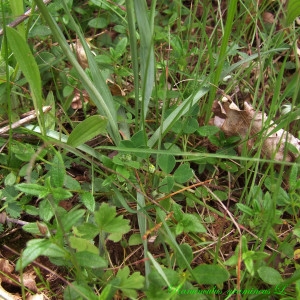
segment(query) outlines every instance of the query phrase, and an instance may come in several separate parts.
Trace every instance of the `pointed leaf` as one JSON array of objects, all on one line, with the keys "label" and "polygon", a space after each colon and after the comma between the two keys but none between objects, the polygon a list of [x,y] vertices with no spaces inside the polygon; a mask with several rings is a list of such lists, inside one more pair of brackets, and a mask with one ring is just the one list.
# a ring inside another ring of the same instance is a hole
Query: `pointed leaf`
[{"label": "pointed leaf", "polygon": [[27,246],[23,253],[21,258],[17,261],[16,268],[17,271],[22,269],[25,267],[43,253],[47,248],[50,244],[50,240],[40,239],[34,239],[36,240],[32,240],[27,243]]},{"label": "pointed leaf", "polygon": [[193,272],[199,284],[206,284],[211,285],[216,284],[220,284],[228,280],[230,276],[229,277],[229,273],[226,270],[221,267],[217,265],[210,265],[204,264],[197,267],[193,270]]},{"label": "pointed leaf", "polygon": [[21,70],[26,78],[30,86],[33,101],[35,109],[38,113],[37,117],[42,130],[45,127],[43,122],[43,116],[42,107],[43,103],[42,92],[42,86],[40,74],[36,61],[27,43],[21,34],[13,28],[7,27],[6,29],[8,42],[19,65]]},{"label": "pointed leaf", "polygon": [[188,163],[184,163],[178,167],[174,173],[174,178],[176,182],[180,183],[184,183],[188,181],[193,175],[193,171],[190,167]]},{"label": "pointed leaf", "polygon": [[178,224],[182,224],[183,228],[184,228],[184,232],[200,232],[205,233],[206,231],[205,227],[200,223],[200,221],[195,215],[189,214],[185,213],[187,214],[184,214],[181,220]]},{"label": "pointed leaf", "polygon": [[30,195],[38,196],[39,198],[44,197],[48,194],[49,194],[49,190],[45,187],[38,184],[23,183],[15,185],[16,189],[17,189],[20,191]]},{"label": "pointed leaf", "polygon": [[74,130],[71,133],[68,139],[67,144],[72,145],[70,146],[76,147],[82,144],[100,134],[104,134],[106,132],[107,120],[105,117],[98,115],[94,115],[85,120],[76,126]]},{"label": "pointed leaf", "polygon": [[60,153],[58,152],[56,152],[52,162],[50,171],[49,172],[51,185],[54,187],[62,187],[64,183],[66,173],[65,168],[64,162],[62,157]]},{"label": "pointed leaf", "polygon": [[279,285],[283,280],[279,272],[273,268],[265,266],[261,267],[257,270],[257,271],[260,278],[265,282],[271,285]]},{"label": "pointed leaf", "polygon": [[84,251],[83,252],[79,252],[75,253],[75,256],[79,265],[83,267],[96,268],[103,268],[107,267],[108,264],[106,260],[98,255],[90,252]]},{"label": "pointed leaf", "polygon": [[99,227],[99,229],[108,233],[116,234],[111,236],[111,239],[115,241],[120,239],[121,235],[126,233],[130,230],[129,221],[130,220],[126,220],[121,216],[115,217],[116,215],[116,207],[110,207],[107,203],[103,203],[99,209],[99,210],[95,212],[94,217],[95,215],[95,221]]},{"label": "pointed leaf", "polygon": [[92,194],[92,193],[85,191],[81,196],[81,198],[80,196],[82,202],[89,211],[94,212],[95,208],[95,200],[93,195]]},{"label": "pointed leaf", "polygon": [[98,248],[90,241],[82,238],[74,237],[76,236],[71,236],[69,239],[70,245],[72,248],[77,250],[77,252],[81,252],[97,254],[99,253]]}]

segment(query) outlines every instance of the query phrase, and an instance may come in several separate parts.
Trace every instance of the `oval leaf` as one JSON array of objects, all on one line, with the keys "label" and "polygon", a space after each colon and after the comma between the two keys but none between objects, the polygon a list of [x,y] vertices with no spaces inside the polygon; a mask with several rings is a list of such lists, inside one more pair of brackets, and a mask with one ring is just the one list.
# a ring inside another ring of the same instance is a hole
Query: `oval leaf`
[{"label": "oval leaf", "polygon": [[76,126],[74,130],[71,133],[68,139],[67,143],[71,146],[76,147],[82,144],[100,134],[102,134],[106,132],[107,120],[105,117],[98,115],[94,115],[85,120]]},{"label": "oval leaf", "polygon": [[260,267],[257,271],[260,278],[265,282],[271,285],[279,285],[283,280],[279,272],[271,267],[263,266],[264,267]]},{"label": "oval leaf", "polygon": [[174,178],[177,183],[184,183],[191,179],[193,175],[193,171],[190,167],[188,163],[184,163],[178,167],[174,173]]},{"label": "oval leaf", "polygon": [[92,268],[103,268],[107,267],[108,264],[106,260],[98,255],[90,252],[84,251],[83,252],[79,252],[75,253],[75,256],[77,261],[80,266]]},{"label": "oval leaf", "polygon": [[175,166],[176,162],[175,157],[171,155],[170,155],[163,154],[158,156],[158,164],[162,171],[168,174],[172,171]]},{"label": "oval leaf", "polygon": [[54,187],[61,187],[63,186],[66,173],[65,168],[64,162],[62,156],[59,152],[57,152],[52,162],[50,171],[49,172],[51,185]]},{"label": "oval leaf", "polygon": [[221,267],[217,265],[210,265],[204,264],[197,267],[193,270],[194,276],[197,280],[199,284],[210,284],[208,285],[216,284],[220,284],[224,282],[229,279],[229,274],[226,270]]}]

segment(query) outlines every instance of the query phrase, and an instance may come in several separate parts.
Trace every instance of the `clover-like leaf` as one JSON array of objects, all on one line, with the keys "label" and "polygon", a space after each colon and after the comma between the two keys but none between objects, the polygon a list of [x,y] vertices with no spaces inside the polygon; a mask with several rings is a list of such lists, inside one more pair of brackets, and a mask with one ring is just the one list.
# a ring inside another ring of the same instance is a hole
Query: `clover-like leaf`
[{"label": "clover-like leaf", "polygon": [[109,238],[116,242],[120,240],[123,234],[127,233],[130,229],[129,222],[129,220],[125,220],[124,221],[123,216],[117,216],[116,218],[116,207],[112,206],[110,206],[106,203],[103,203],[100,207],[98,211],[95,212],[95,221],[98,226],[100,231],[103,231],[112,234]]}]

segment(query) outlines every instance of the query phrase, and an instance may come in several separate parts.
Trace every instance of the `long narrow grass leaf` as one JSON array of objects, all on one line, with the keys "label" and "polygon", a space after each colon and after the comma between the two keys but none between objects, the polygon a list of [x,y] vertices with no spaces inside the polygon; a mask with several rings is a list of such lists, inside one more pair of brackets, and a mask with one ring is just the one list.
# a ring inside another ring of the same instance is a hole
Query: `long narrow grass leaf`
[{"label": "long narrow grass leaf", "polygon": [[[100,74],[97,83],[98,83],[98,87],[93,83],[84,71],[78,62],[74,54],[68,44],[63,34],[57,24],[52,17],[44,4],[42,0],[36,0],[37,5],[43,17],[47,23],[51,30],[54,37],[57,41],[70,62],[76,70],[81,80],[84,87],[87,91],[97,107],[100,113],[106,116],[109,122],[108,127],[108,131],[116,145],[118,145],[121,139],[118,131],[117,120],[116,114],[111,95],[109,97],[109,92],[106,91],[107,87],[105,87],[101,93],[98,89],[100,84],[102,87],[101,81]],[[91,61],[90,55],[93,55],[85,48],[89,61]],[[84,41],[81,39],[84,46],[86,41]],[[104,90],[104,94],[100,94],[103,92]]]},{"label": "long narrow grass leaf", "polygon": [[[145,197],[141,193],[137,193],[137,197],[138,219],[138,223],[140,231],[141,236],[143,236],[146,234],[147,228],[147,220],[145,214],[145,212],[143,210],[146,204],[145,203]],[[148,260],[146,259],[148,255],[148,245],[147,240],[143,240],[144,253],[145,263],[146,286],[150,285],[149,284],[148,277],[150,273],[150,265]]]},{"label": "long narrow grass leaf", "polygon": [[223,34],[222,39],[220,50],[218,57],[217,65],[216,69],[214,73],[212,82],[213,84],[208,102],[206,106],[206,108],[208,112],[206,116],[206,122],[208,122],[210,118],[211,114],[212,113],[209,113],[211,110],[213,101],[214,101],[221,73],[223,69],[227,51],[228,43],[230,37],[233,24],[234,18],[237,8],[237,0],[230,0],[228,6],[227,13],[227,17],[225,27]]},{"label": "long narrow grass leaf", "polygon": [[134,80],[134,84],[135,106],[135,123],[137,129],[139,124],[138,122],[138,118],[140,106],[139,95],[139,73],[138,56],[137,39],[136,37],[135,18],[133,0],[126,0],[127,18],[129,33],[130,50],[131,52],[132,64]]},{"label": "long narrow grass leaf", "polygon": [[142,95],[142,114],[143,122],[146,117],[148,111],[148,107],[154,84],[154,71],[155,65],[153,45],[153,33],[151,30],[149,18],[148,18],[146,1],[134,0],[134,4],[137,22],[139,28],[140,34],[140,63],[141,73]]},{"label": "long narrow grass leaf", "polygon": [[7,27],[6,30],[7,34],[7,38],[9,45],[12,50],[21,70],[22,71],[30,86],[31,94],[35,110],[36,110],[37,114],[38,121],[43,133],[45,132],[45,127],[43,119],[43,112],[42,108],[43,104],[42,89],[41,79],[39,71],[38,66],[30,49],[28,45],[20,33],[13,28]]},{"label": "long narrow grass leaf", "polygon": [[160,137],[162,133],[162,135],[166,134],[166,133],[172,126],[172,125],[188,112],[189,109],[198,102],[200,98],[204,96],[208,91],[210,89],[203,87],[199,90],[193,95],[186,99],[168,116],[161,125],[153,134],[149,140],[148,145],[150,148],[153,147]]}]

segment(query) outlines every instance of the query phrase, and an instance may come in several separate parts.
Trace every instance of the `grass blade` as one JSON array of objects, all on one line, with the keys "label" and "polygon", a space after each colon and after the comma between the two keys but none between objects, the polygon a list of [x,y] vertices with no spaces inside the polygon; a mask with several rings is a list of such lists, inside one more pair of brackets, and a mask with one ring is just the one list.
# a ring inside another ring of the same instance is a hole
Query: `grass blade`
[{"label": "grass blade", "polygon": [[151,137],[148,142],[148,145],[151,149],[162,135],[165,135],[167,132],[178,119],[187,113],[190,108],[198,102],[200,98],[204,96],[209,90],[208,88],[203,87],[197,91],[194,95],[192,95],[181,103],[164,121],[162,125],[157,129]]},{"label": "grass blade", "polygon": [[[210,96],[208,102],[206,106],[206,109],[209,113],[211,111],[212,105],[216,94],[217,88],[221,73],[222,72],[226,56],[227,48],[229,40],[231,33],[233,23],[235,14],[237,9],[237,0],[230,0],[228,6],[226,23],[224,31],[222,38],[222,44],[221,42],[220,52],[218,56],[217,68],[215,70],[212,82],[213,84],[211,90]],[[212,114],[208,113],[206,116],[206,122],[207,124],[210,118]]]},{"label": "grass blade", "polygon": [[153,31],[151,27],[147,12],[147,6],[146,1],[134,0],[134,4],[136,15],[137,23],[139,28],[140,34],[141,43],[140,50],[140,62],[141,74],[142,96],[142,125],[144,128],[144,121],[146,117],[148,111],[148,107],[154,84],[154,75],[155,65],[153,45],[153,41],[152,37],[153,35]]},{"label": "grass blade", "polygon": [[28,45],[20,33],[13,28],[7,27],[6,29],[8,42],[20,67],[30,86],[32,98],[35,110],[36,110],[38,122],[43,134],[45,133],[45,128],[43,112],[42,108],[43,104],[41,79],[39,71],[38,66],[30,49]]},{"label": "grass blade", "polygon": [[44,4],[42,0],[36,0],[37,5],[43,17],[47,23],[51,30],[54,37],[57,41],[62,49],[64,53],[78,73],[84,87],[97,107],[100,113],[105,115],[108,120],[108,131],[117,146],[121,140],[118,130],[117,119],[117,114],[114,106],[112,97],[101,75],[99,70],[96,66],[96,64],[93,59],[92,54],[88,47],[86,42],[77,25],[75,23],[78,32],[77,32],[81,42],[84,48],[89,61],[94,82],[91,81],[78,62],[74,54],[70,48],[63,34],[57,24],[53,19],[48,10]]}]

